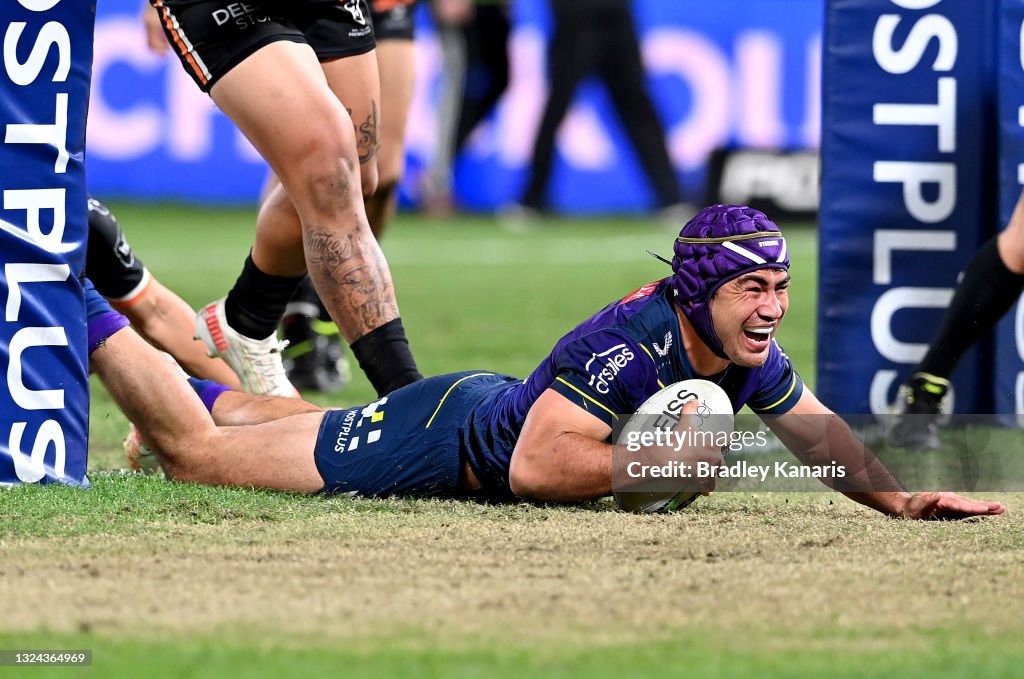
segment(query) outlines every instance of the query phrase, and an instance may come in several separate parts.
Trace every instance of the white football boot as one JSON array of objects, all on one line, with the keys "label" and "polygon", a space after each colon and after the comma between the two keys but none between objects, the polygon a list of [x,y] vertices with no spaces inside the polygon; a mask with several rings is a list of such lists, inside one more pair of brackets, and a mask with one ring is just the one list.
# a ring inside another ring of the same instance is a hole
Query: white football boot
[{"label": "white football boot", "polygon": [[250,339],[233,330],[227,323],[224,310],[224,298],[209,304],[196,315],[195,337],[206,344],[208,356],[222,358],[237,375],[245,391],[255,394],[297,397],[299,393],[289,380],[283,366],[281,352],[287,346],[286,342],[279,341],[275,333],[262,340]]}]

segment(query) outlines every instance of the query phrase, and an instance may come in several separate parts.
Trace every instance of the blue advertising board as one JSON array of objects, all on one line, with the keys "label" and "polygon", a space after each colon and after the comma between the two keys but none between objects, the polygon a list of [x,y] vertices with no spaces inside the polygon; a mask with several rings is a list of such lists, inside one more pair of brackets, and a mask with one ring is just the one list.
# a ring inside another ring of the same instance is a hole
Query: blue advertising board
[{"label": "blue advertising board", "polygon": [[[1002,228],[1008,223],[1024,183],[1024,85],[1024,4],[1018,0],[1000,0],[998,71],[999,86],[998,107],[999,161],[998,226]],[[995,412],[1024,414],[1024,305],[1019,303],[997,326],[993,386],[995,393]]]},{"label": "blue advertising board", "polygon": [[[703,0],[634,0],[650,90],[666,129],[668,148],[686,198],[697,201],[703,196],[705,163],[713,148],[734,146],[793,149],[818,147],[822,6],[818,0],[716,0],[713,12]],[[140,24],[138,0],[107,0],[98,4],[95,63],[89,134],[91,191],[97,196],[231,203],[254,202],[267,171],[249,144],[187,77],[174,58],[160,58],[146,49]],[[493,115],[476,130],[454,168],[458,204],[473,210],[492,210],[519,198],[546,95],[546,42],[549,25],[546,0],[514,0],[514,29],[509,44],[512,82]],[[654,199],[603,87],[596,81],[585,81],[559,134],[551,190],[554,208],[568,213],[635,212],[651,208]],[[417,51],[417,79],[407,136],[409,170],[402,191],[405,201],[418,202],[427,170],[438,150],[438,100],[444,73],[438,41],[421,6]]]},{"label": "blue advertising board", "polygon": [[2,190],[0,233],[3,273],[0,277],[0,299],[4,313],[0,329],[0,362],[5,376],[0,396],[0,484],[60,481],[71,484],[86,484],[87,436],[89,405],[84,294],[79,276],[84,268],[87,225],[84,149],[95,6],[73,0],[6,0],[4,12],[4,61],[0,82],[0,183]]},{"label": "blue advertising board", "polygon": [[[995,59],[996,9],[994,0],[829,0],[826,10],[823,80],[822,187],[820,217],[820,252],[818,392],[825,403],[839,413],[887,413],[899,383],[923,356],[950,298],[957,274],[994,228],[996,195],[995,112]],[[954,380],[955,410],[964,413],[991,413],[990,362],[980,361],[977,348],[962,360]]]}]

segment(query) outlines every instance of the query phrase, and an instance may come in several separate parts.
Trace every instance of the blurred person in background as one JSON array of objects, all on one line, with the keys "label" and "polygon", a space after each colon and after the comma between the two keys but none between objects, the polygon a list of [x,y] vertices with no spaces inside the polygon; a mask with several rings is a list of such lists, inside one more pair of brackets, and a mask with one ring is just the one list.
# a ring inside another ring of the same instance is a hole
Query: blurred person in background
[{"label": "blurred person in background", "polygon": [[507,216],[514,219],[528,218],[547,209],[547,191],[553,159],[556,134],[569,109],[579,85],[586,76],[593,75],[601,79],[607,89],[619,117],[655,193],[658,207],[668,216],[681,212],[678,180],[667,150],[664,130],[646,86],[646,78],[630,0],[550,0],[553,18],[553,29],[548,53],[549,94],[536,139],[526,187],[519,204],[507,207]]},{"label": "blurred person in background", "polygon": [[438,112],[439,123],[437,153],[426,178],[424,189],[424,206],[427,212],[436,216],[447,216],[455,206],[452,183],[454,161],[476,126],[490,114],[508,87],[509,79],[508,43],[510,28],[507,0],[432,0],[431,7],[441,46],[445,79]]}]

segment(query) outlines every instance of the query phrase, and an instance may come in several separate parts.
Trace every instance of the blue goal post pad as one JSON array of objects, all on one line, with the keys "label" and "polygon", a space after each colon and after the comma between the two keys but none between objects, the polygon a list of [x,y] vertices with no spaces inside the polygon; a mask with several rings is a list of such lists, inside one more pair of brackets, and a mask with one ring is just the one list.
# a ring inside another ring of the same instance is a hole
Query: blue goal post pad
[{"label": "blue goal post pad", "polygon": [[[823,69],[822,181],[820,217],[817,391],[825,404],[840,413],[887,413],[898,386],[924,355],[952,295],[960,271],[996,227],[995,68],[996,0],[961,2],[934,0],[830,0],[826,5]],[[970,413],[991,412],[991,364],[980,360],[976,349],[963,358],[954,379],[956,411]]]},{"label": "blue goal post pad", "polygon": [[85,136],[93,49],[94,3],[75,0],[6,0],[1,24],[4,35],[5,57],[0,73],[0,201],[0,250],[3,254],[0,289],[3,317],[0,326],[0,366],[5,374],[0,391],[0,484],[59,482],[86,485],[89,404],[85,308],[82,281],[87,230],[87,202],[85,172]]},{"label": "blue goal post pad", "polygon": [[[1003,228],[1008,224],[1024,184],[1024,50],[1024,5],[1018,0],[999,0],[998,63],[998,92],[999,204],[998,227]],[[1021,425],[1019,414],[1024,413],[1024,306],[1018,302],[1013,310],[1001,319],[995,333],[995,364],[993,384],[996,413],[1019,415],[1009,424]]]}]

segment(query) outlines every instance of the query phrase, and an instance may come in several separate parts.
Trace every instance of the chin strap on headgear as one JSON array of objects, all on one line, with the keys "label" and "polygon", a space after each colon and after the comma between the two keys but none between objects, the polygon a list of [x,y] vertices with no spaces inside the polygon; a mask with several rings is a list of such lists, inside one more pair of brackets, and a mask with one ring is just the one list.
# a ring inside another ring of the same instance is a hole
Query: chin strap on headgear
[{"label": "chin strap on headgear", "polygon": [[751,271],[771,268],[788,270],[790,261],[786,242],[778,226],[759,211],[745,206],[713,205],[700,211],[683,227],[674,245],[672,284],[678,305],[705,344],[719,357],[728,358],[714,328],[711,311],[711,300],[718,289],[725,283]]}]

